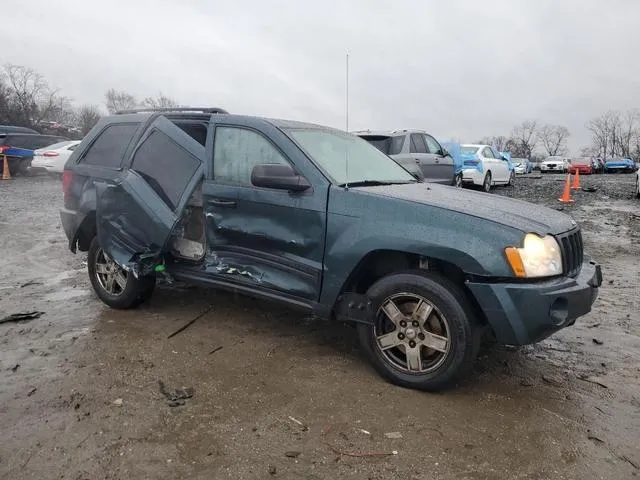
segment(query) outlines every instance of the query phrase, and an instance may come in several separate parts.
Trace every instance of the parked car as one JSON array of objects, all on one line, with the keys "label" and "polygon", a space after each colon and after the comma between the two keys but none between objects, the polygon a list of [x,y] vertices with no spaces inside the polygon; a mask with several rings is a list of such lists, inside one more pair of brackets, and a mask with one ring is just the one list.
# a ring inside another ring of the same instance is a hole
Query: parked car
[{"label": "parked car", "polygon": [[28,133],[37,134],[40,133],[32,129],[26,127],[14,126],[0,125],[0,134],[7,133]]},{"label": "parked car", "polygon": [[611,159],[606,161],[604,165],[604,173],[631,173],[637,170],[636,164],[633,160],[625,158],[618,159]]},{"label": "parked car", "polygon": [[435,138],[424,131],[416,130],[395,130],[397,131],[374,132],[368,131],[354,132],[354,134],[366,140],[412,173],[418,178],[427,182],[448,185],[456,185],[456,180],[454,160]]},{"label": "parked car", "polygon": [[514,170],[516,174],[528,174],[532,172],[532,163],[526,158],[512,158],[512,162],[514,166]]},{"label": "parked car", "polygon": [[51,174],[62,174],[66,162],[80,142],[78,139],[71,141],[65,141],[54,144],[42,149],[38,149],[34,151],[34,157],[31,163],[30,170],[35,172],[40,171],[44,171]]},{"label": "parked car", "polygon": [[12,175],[19,174],[27,174],[31,164],[34,154],[34,150],[52,145],[61,141],[70,140],[63,137],[26,133],[0,133],[0,155],[7,155],[9,170]]},{"label": "parked car", "polygon": [[569,168],[570,163],[568,158],[557,156],[551,156],[546,158],[540,165],[540,169],[541,173],[567,173]]},{"label": "parked car", "polygon": [[133,308],[152,295],[157,273],[188,283],[198,283],[279,302],[320,317],[356,324],[361,345],[378,372],[390,381],[406,387],[434,390],[450,384],[472,365],[482,334],[488,333],[500,343],[519,345],[540,341],[589,312],[602,282],[601,267],[583,255],[581,230],[571,217],[555,210],[508,198],[496,202],[492,195],[420,182],[376,147],[358,137],[330,128],[290,121],[216,113],[166,112],[123,114],[102,118],[68,159],[64,170],[62,224],[72,251],[87,251],[88,274],[97,296],[111,308]]},{"label": "parked car", "polygon": [[463,158],[464,165],[463,170],[463,184],[481,187],[483,191],[489,192],[494,185],[513,185],[515,182],[515,172],[511,163],[508,158],[489,145],[469,144],[463,144],[461,147],[461,154]]},{"label": "parked car", "polygon": [[585,157],[576,158],[572,159],[570,164],[567,171],[573,175],[577,172],[581,174],[585,174],[589,175],[593,173],[593,163],[591,158]]},{"label": "parked car", "polygon": [[454,185],[459,188],[463,187],[462,178],[462,172],[464,164],[461,154],[461,148],[459,143],[453,142],[439,142],[442,146],[448,153],[452,157],[454,161],[455,180]]}]

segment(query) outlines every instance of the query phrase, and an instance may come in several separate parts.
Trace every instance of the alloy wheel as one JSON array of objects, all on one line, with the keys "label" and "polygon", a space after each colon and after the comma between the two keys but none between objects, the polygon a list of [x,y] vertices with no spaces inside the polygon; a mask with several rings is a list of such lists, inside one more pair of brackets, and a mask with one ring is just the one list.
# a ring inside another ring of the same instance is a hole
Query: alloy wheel
[{"label": "alloy wheel", "polygon": [[123,269],[118,265],[100,248],[96,254],[95,259],[95,274],[100,285],[107,293],[114,296],[118,296],[122,294],[126,287],[128,279],[128,272]]},{"label": "alloy wheel", "polygon": [[431,372],[439,368],[445,360],[451,348],[451,335],[448,321],[433,303],[421,296],[413,293],[398,293],[385,300],[377,313],[374,329],[376,340],[376,346],[382,354],[384,360],[397,369],[410,374],[422,374]]}]

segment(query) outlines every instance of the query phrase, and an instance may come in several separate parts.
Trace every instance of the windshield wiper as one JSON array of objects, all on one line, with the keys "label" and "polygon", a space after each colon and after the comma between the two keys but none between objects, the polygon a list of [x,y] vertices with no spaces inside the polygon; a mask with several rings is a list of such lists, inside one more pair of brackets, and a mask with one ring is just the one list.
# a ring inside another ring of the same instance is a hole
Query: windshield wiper
[{"label": "windshield wiper", "polygon": [[340,187],[355,187],[378,186],[382,186],[398,184],[416,183],[412,181],[389,181],[367,180],[362,180],[360,181],[354,181],[337,185]]}]

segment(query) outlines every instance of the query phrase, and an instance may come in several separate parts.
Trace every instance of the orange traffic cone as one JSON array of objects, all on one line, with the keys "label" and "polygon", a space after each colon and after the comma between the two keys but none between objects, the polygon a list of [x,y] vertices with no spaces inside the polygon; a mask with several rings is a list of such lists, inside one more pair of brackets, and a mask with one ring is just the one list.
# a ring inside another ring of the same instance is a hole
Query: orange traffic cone
[{"label": "orange traffic cone", "polygon": [[573,203],[574,201],[571,197],[571,183],[570,179],[571,175],[569,173],[566,180],[565,185],[562,196],[559,199],[560,202],[565,203]]},{"label": "orange traffic cone", "polygon": [[579,171],[577,168],[576,171],[573,182],[571,188],[575,190],[579,190],[581,188],[580,184],[579,175]]},{"label": "orange traffic cone", "polygon": [[2,180],[9,180],[12,178],[11,177],[8,164],[7,156],[3,154],[3,167]]}]

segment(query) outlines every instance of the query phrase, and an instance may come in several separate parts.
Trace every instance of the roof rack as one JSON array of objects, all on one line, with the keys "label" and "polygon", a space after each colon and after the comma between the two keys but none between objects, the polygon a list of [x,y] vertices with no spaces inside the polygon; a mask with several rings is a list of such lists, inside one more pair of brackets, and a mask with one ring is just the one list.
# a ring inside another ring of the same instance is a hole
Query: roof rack
[{"label": "roof rack", "polygon": [[228,114],[229,112],[221,108],[215,107],[161,107],[157,108],[141,108],[122,110],[116,111],[116,114],[131,114],[135,113],[158,112],[199,112],[213,114]]}]

